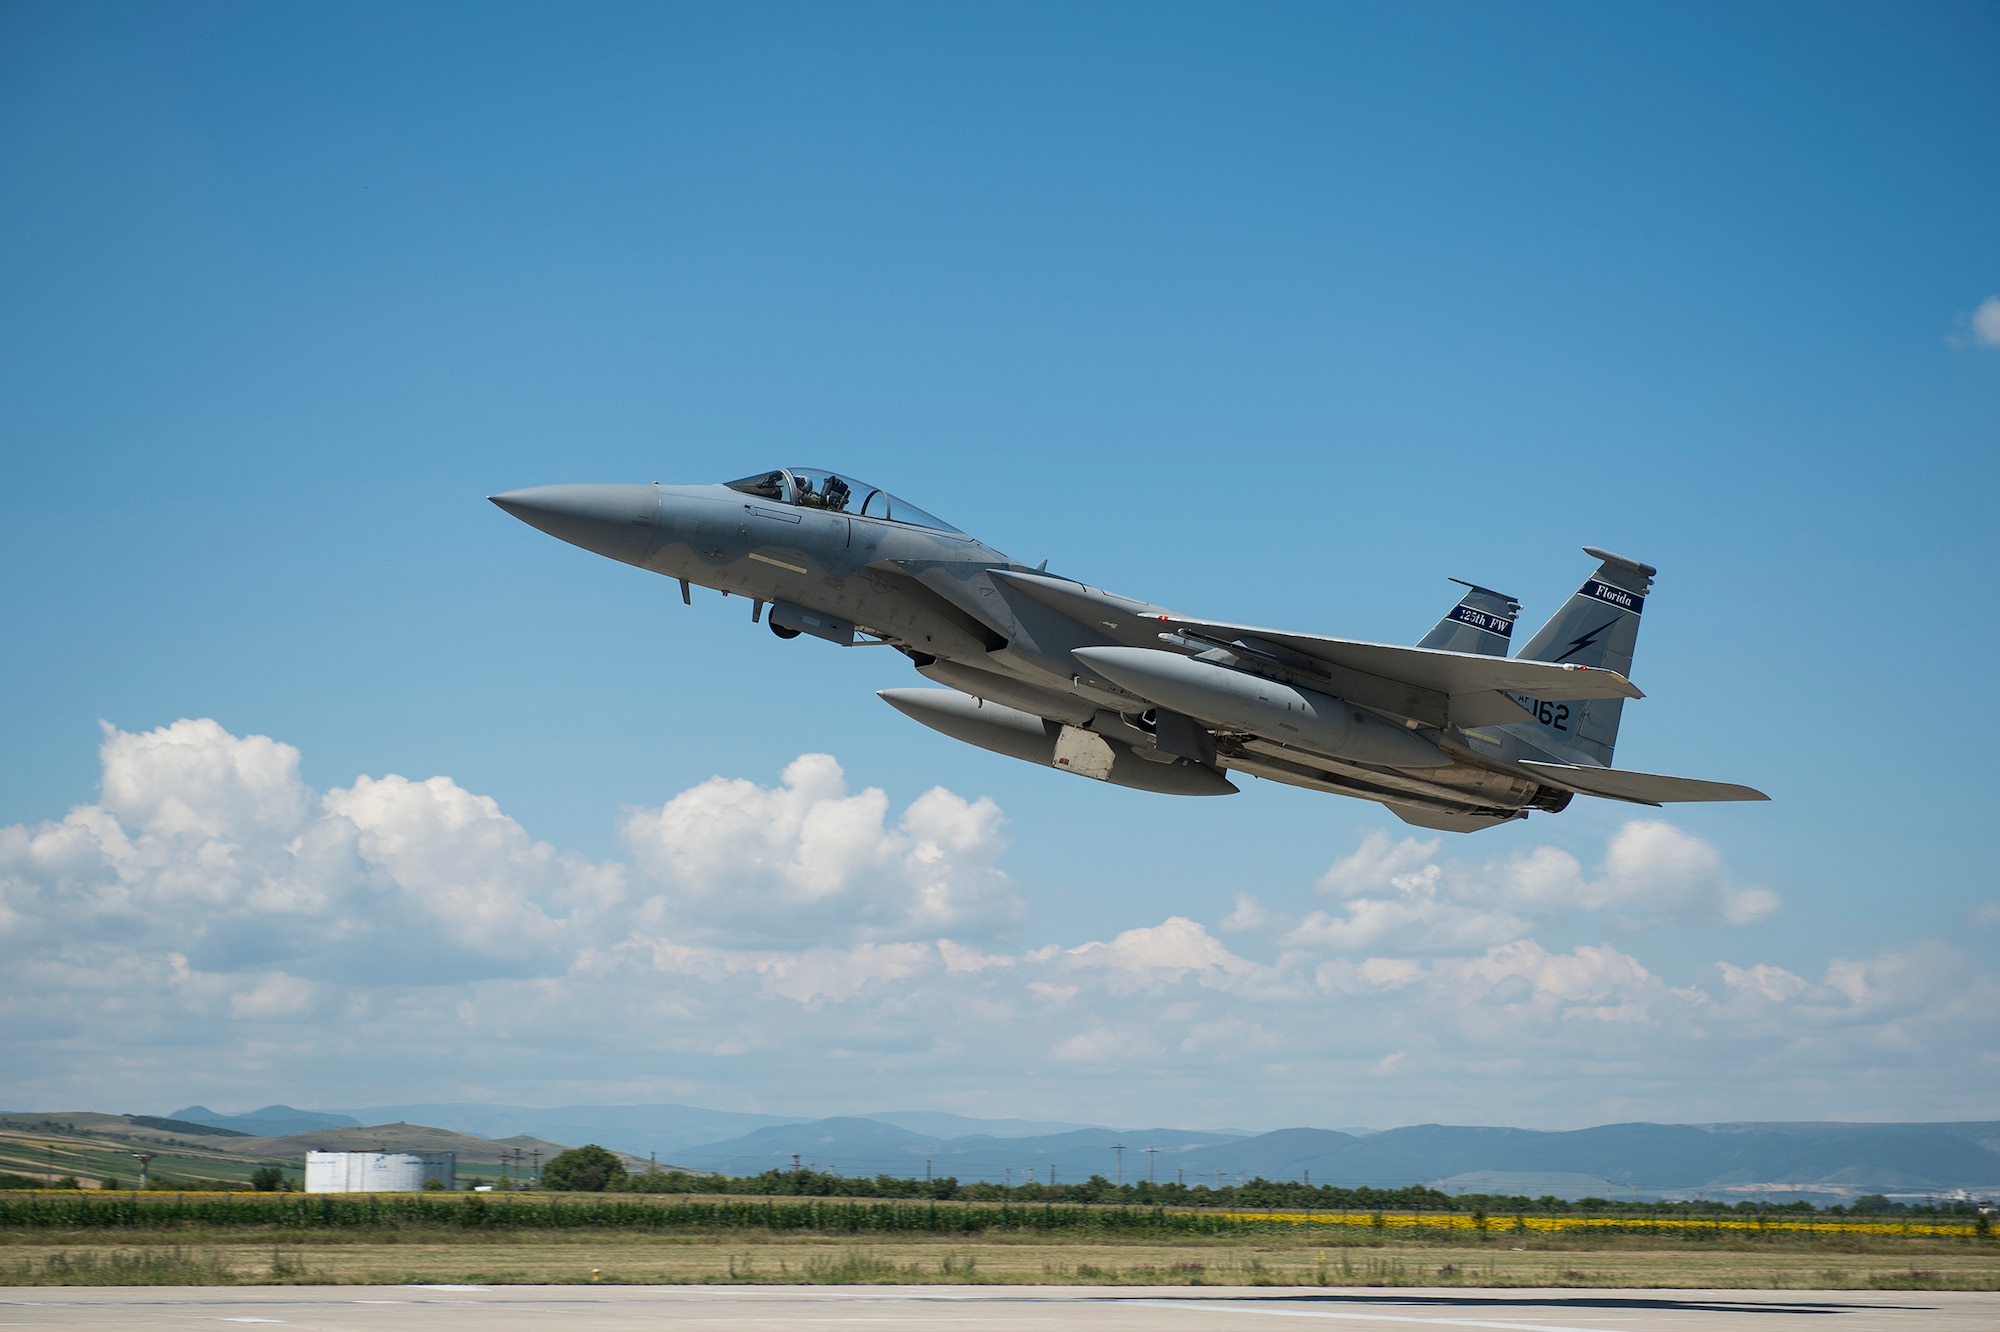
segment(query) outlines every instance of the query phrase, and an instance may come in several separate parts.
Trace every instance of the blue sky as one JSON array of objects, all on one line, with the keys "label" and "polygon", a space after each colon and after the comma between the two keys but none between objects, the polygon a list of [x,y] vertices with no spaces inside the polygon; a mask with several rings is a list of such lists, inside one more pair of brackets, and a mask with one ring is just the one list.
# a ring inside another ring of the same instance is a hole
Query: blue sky
[{"label": "blue sky", "polygon": [[[0,15],[0,448],[0,553],[12,631],[0,670],[0,855],[12,1100],[116,1107],[457,1099],[667,1099],[796,1113],[908,1106],[1133,1122],[1168,1104],[1182,1123],[1596,1122],[1608,1118],[2000,1115],[2000,1055],[1990,1021],[2000,902],[1985,832],[1995,792],[1991,593],[2000,370],[2000,16],[1992,6],[957,6],[13,6]],[[835,467],[891,487],[1023,560],[1197,614],[1414,642],[1466,577],[1520,596],[1537,623],[1588,573],[1587,542],[1659,565],[1618,756],[1629,767],[1757,784],[1773,804],[1650,812],[1597,802],[1429,849],[1376,807],[1252,782],[1239,798],[1185,803],[1079,783],[922,732],[869,695],[915,679],[894,655],[777,641],[728,603],[551,542],[484,504],[488,492],[564,480],[715,481],[779,463]],[[775,926],[798,884],[662,844],[660,811],[731,800],[748,838],[785,845],[787,799],[845,809],[876,842],[804,939]],[[396,799],[490,824],[492,931],[454,934],[436,970],[355,969],[330,938],[439,930],[468,849],[440,832],[423,867],[374,838]],[[944,836],[964,916],[892,928],[912,851]],[[799,755],[828,753],[881,810],[811,784],[771,795]],[[315,880],[287,848],[337,824],[352,863]],[[934,786],[952,793],[951,834],[901,822]],[[998,961],[963,972],[940,960],[939,929]],[[343,1066],[342,1023],[396,1054]],[[1553,854],[1579,867],[1529,891],[1519,869]],[[1402,905],[1401,925],[1362,931],[1352,903]],[[88,865],[47,850],[68,826],[95,840]],[[820,989],[772,980],[825,964],[851,979]],[[297,749],[297,769],[250,758],[257,735]]]}]

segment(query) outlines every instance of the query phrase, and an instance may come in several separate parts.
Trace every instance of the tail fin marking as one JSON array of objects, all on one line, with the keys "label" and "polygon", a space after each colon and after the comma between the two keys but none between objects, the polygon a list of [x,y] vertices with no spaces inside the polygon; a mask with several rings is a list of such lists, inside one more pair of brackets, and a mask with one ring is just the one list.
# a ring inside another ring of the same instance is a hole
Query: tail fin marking
[{"label": "tail fin marking", "polygon": [[[1643,607],[1657,569],[1594,547],[1583,548],[1601,561],[1598,569],[1521,650],[1518,658],[1608,669],[1629,677]],[[1537,719],[1500,728],[1565,761],[1610,767],[1624,699],[1574,700],[1534,700],[1523,697],[1519,700]]]},{"label": "tail fin marking", "polygon": [[1454,608],[1416,645],[1425,648],[1504,657],[1510,649],[1512,628],[1520,609],[1519,603],[1512,597],[1462,580],[1451,579],[1469,589]]}]

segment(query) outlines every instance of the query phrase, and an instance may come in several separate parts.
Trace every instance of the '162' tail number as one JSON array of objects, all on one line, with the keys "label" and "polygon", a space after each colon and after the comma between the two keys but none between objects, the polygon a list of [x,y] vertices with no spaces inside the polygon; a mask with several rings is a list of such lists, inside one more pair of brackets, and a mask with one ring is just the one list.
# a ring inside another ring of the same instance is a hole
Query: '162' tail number
[{"label": "'162' tail number", "polygon": [[1568,703],[1556,703],[1528,698],[1522,698],[1517,700],[1532,713],[1537,721],[1542,724],[1561,731],[1567,731],[1571,711]]}]

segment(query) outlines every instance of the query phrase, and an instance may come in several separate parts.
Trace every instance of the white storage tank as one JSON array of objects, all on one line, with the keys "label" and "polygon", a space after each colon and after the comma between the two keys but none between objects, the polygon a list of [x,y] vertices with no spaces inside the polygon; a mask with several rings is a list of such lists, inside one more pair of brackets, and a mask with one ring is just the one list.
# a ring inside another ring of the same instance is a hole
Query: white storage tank
[{"label": "white storage tank", "polygon": [[433,1178],[446,1190],[455,1189],[455,1152],[337,1152],[311,1151],[307,1153],[304,1191],[310,1193],[401,1192],[422,1191]]}]

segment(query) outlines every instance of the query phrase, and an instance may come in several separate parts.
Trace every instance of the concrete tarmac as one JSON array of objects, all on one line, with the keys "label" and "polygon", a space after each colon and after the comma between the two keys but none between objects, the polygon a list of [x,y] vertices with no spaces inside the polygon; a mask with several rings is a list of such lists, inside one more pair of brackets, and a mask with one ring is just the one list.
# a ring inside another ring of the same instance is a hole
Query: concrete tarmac
[{"label": "concrete tarmac", "polygon": [[1276,1332],[1292,1319],[1373,1332],[1474,1328],[1526,1332],[1878,1332],[1992,1332],[2000,1327],[2000,1293],[1312,1288],[833,1286],[410,1286],[402,1287],[17,1287],[0,1294],[0,1328],[146,1329],[259,1325],[371,1332],[580,1331],[584,1329],[879,1327],[901,1332],[1003,1332],[1079,1328],[1108,1332]]}]

